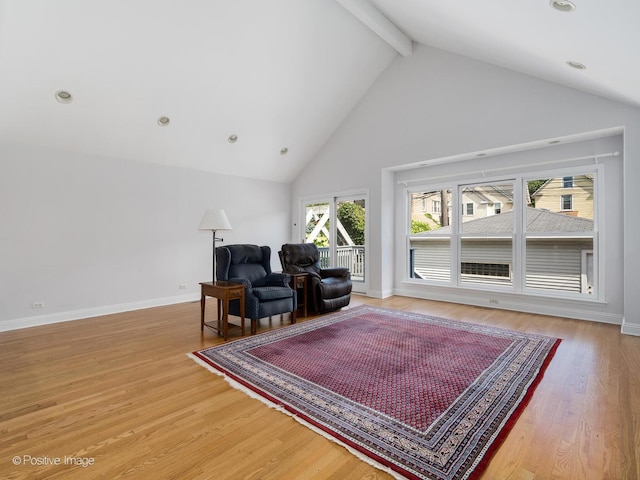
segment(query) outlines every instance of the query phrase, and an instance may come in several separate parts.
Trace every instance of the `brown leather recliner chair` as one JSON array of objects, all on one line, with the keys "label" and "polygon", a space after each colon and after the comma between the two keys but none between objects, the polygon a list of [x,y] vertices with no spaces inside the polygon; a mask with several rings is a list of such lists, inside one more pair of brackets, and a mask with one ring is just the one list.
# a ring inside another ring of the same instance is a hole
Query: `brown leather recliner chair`
[{"label": "brown leather recliner chair", "polygon": [[284,272],[296,273],[301,272],[309,274],[307,304],[311,306],[316,313],[325,313],[339,309],[349,304],[352,287],[351,277],[349,269],[341,267],[321,268],[319,261],[319,251],[316,245],[311,243],[301,244],[283,244],[279,255]]}]

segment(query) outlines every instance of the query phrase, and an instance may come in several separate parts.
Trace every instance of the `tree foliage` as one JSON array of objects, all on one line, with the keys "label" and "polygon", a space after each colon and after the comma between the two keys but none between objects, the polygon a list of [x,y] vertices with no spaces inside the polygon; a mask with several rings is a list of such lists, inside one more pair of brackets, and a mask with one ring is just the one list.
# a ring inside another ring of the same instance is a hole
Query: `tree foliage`
[{"label": "tree foliage", "polygon": [[421,222],[416,220],[412,220],[411,223],[411,233],[415,234],[431,230],[431,228],[429,224],[425,222]]},{"label": "tree foliage", "polygon": [[365,239],[365,209],[357,203],[353,202],[342,202],[339,206],[337,212],[338,219],[351,238],[355,245],[364,245]]},{"label": "tree foliage", "polygon": [[548,181],[545,179],[541,179],[539,180],[531,180],[527,182],[528,191],[531,201],[532,205],[536,206],[535,205],[535,199],[533,198],[533,194],[543,185]]}]

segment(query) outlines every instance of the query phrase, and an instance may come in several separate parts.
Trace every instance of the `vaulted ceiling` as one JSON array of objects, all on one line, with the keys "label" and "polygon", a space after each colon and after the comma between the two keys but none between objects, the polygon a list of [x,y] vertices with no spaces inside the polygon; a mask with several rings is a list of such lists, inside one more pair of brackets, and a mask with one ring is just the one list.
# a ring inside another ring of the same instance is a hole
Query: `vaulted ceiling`
[{"label": "vaulted ceiling", "polygon": [[[449,51],[624,103],[640,106],[640,63],[637,58],[640,45],[640,0],[528,0],[515,2],[507,0],[464,0],[452,1],[430,0],[372,0],[370,1],[416,42]],[[587,68],[582,70],[570,67],[566,62],[575,62]]]},{"label": "vaulted ceiling", "polygon": [[[28,144],[95,155],[179,166],[230,175],[290,182],[313,156],[396,55],[410,55],[412,40],[640,107],[640,67],[635,49],[640,45],[640,31],[635,24],[640,15],[638,0],[574,0],[576,11],[564,12],[553,9],[547,0],[516,2],[501,0],[441,2],[429,0],[19,0],[0,0],[0,143]],[[57,91],[67,91],[73,96],[69,104],[56,100]],[[583,63],[587,68],[581,71],[567,65],[567,61]]]}]

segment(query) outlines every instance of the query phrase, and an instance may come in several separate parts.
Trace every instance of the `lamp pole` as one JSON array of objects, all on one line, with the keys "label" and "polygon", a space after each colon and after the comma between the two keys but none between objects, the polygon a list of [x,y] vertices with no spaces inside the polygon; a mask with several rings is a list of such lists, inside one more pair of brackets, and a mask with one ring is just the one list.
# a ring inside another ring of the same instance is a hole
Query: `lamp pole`
[{"label": "lamp pole", "polygon": [[216,281],[216,242],[219,241],[223,241],[223,239],[221,238],[216,238],[216,230],[212,230],[213,236],[213,251],[212,272],[212,282],[215,283]]}]

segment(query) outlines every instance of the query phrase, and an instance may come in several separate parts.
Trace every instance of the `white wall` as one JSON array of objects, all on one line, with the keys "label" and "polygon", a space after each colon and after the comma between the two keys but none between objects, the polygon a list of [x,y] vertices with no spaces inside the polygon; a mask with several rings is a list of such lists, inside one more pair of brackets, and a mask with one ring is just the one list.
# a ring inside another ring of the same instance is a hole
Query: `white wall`
[{"label": "white wall", "polygon": [[[370,295],[384,296],[398,288],[393,229],[396,225],[393,212],[394,196],[393,174],[389,169],[416,162],[619,127],[624,128],[624,205],[637,205],[640,201],[640,189],[636,188],[640,180],[640,109],[607,100],[521,74],[418,44],[412,56],[396,58],[294,183],[292,191],[293,218],[297,218],[298,197],[360,188],[369,190]],[[625,265],[622,300],[624,319],[623,331],[640,335],[640,299],[635,292],[640,290],[640,277],[635,273],[640,271],[640,225],[631,209],[624,209],[624,242]],[[478,159],[480,169],[486,160]]]},{"label": "white wall", "polygon": [[[190,300],[199,298],[199,281],[210,281],[212,256],[211,233],[197,230],[206,208],[224,208],[233,227],[233,231],[217,232],[225,239],[223,244],[250,243],[269,245],[276,251],[286,240],[290,218],[290,190],[288,184],[251,180],[184,169],[111,158],[92,157],[22,145],[3,145],[0,152],[0,331],[34,325]],[[272,255],[272,268],[279,268],[277,253]],[[44,308],[32,309],[32,302],[44,302]]]}]

